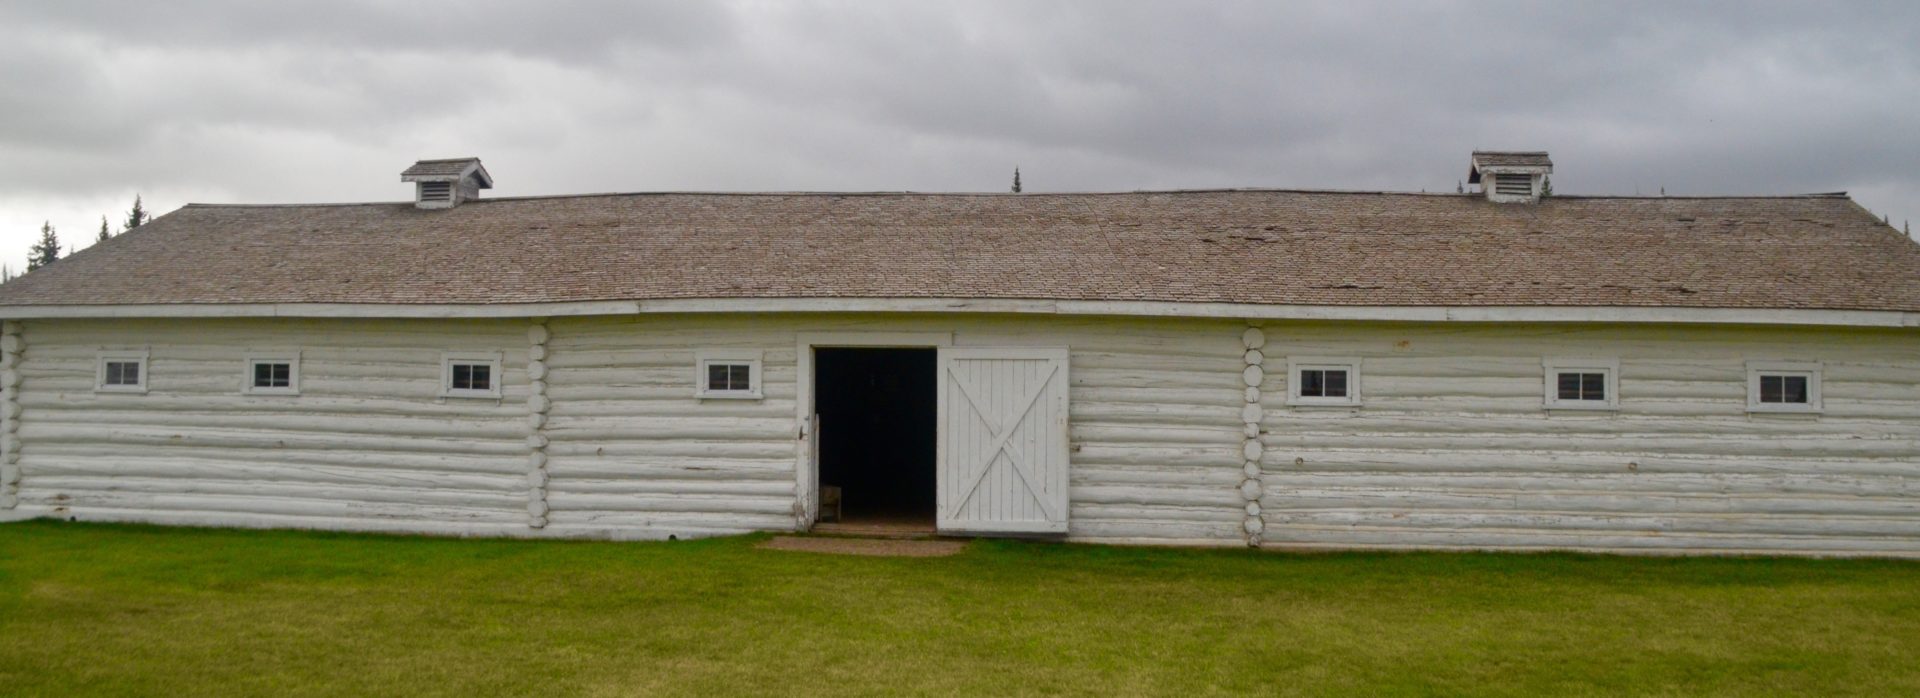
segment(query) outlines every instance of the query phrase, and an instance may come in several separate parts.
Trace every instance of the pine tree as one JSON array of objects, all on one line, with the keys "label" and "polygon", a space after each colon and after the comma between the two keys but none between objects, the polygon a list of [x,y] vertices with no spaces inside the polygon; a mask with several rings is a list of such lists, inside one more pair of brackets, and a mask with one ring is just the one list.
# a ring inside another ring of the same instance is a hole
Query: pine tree
[{"label": "pine tree", "polygon": [[1543,183],[1541,195],[1542,198],[1547,198],[1553,196],[1553,187],[1550,177],[1543,177]]},{"label": "pine tree", "polygon": [[1014,172],[1011,190],[1014,193],[1022,193],[1022,185],[1019,168],[1016,166]]},{"label": "pine tree", "polygon": [[136,199],[125,223],[122,232],[136,228],[149,220],[149,216],[145,211],[143,207],[143,203],[140,196],[136,194]]},{"label": "pine tree", "polygon": [[1456,194],[1465,194],[1464,186],[1464,182],[1460,180],[1457,180],[1456,189]]},{"label": "pine tree", "polygon": [[30,250],[27,268],[29,272],[57,261],[60,256],[60,244],[55,230],[48,221],[43,223],[41,238]]},{"label": "pine tree", "polygon": [[107,219],[103,214],[96,242],[102,242],[108,239],[111,235]]}]

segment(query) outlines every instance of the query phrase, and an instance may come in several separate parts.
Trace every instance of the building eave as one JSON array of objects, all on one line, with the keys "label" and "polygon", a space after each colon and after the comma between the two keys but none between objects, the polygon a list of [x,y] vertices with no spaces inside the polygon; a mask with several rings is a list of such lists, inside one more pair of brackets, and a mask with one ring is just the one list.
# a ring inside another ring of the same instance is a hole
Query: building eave
[{"label": "building eave", "polygon": [[733,298],[481,304],[400,304],[282,303],[0,306],[0,320],[115,318],[496,318],[738,313],[984,313],[1046,315],[1223,318],[1284,321],[1297,320],[1411,322],[1715,324],[1903,328],[1920,327],[1920,312],[1883,310],[1770,309],[1588,306],[1360,306],[1158,302],[1154,301],[921,298]]}]

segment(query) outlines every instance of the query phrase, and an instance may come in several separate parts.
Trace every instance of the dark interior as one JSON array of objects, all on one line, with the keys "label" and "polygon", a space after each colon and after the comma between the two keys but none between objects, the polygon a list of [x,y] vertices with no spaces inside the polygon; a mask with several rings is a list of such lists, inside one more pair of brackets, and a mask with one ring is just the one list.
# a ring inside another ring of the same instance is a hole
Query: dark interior
[{"label": "dark interior", "polygon": [[935,510],[936,352],[931,349],[816,348],[814,406],[819,416],[820,484],[842,488],[842,522],[933,523]]}]

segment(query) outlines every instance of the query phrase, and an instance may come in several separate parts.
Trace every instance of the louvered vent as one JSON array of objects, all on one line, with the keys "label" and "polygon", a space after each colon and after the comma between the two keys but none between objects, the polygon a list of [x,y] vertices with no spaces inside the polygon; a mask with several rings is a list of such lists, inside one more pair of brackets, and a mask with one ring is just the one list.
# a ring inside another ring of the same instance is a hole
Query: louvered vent
[{"label": "louvered vent", "polygon": [[419,182],[419,201],[424,202],[451,202],[453,182],[430,181],[432,182]]},{"label": "louvered vent", "polygon": [[1501,195],[1529,197],[1532,195],[1532,176],[1527,174],[1495,174],[1494,176],[1495,193]]}]

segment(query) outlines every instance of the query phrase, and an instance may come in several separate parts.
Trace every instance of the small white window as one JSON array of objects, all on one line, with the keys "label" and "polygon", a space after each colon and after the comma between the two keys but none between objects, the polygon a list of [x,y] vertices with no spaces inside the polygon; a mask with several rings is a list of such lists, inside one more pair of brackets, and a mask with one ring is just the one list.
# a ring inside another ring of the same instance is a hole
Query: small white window
[{"label": "small white window", "polygon": [[1543,362],[1545,369],[1545,408],[1555,410],[1614,410],[1618,408],[1618,361],[1611,359],[1548,359]]},{"label": "small white window", "polygon": [[761,386],[761,353],[756,351],[708,351],[697,354],[697,386],[696,397],[703,399],[759,399],[763,397]]},{"label": "small white window", "polygon": [[502,356],[497,353],[449,353],[443,358],[442,397],[487,398],[501,398]]},{"label": "small white window", "polygon": [[99,352],[98,359],[95,392],[147,393],[148,354],[144,351]]},{"label": "small white window", "polygon": [[1288,404],[1306,406],[1324,405],[1329,406],[1356,406],[1360,404],[1360,358],[1288,357]]},{"label": "small white window", "polygon": [[1816,363],[1748,362],[1748,412],[1818,413],[1822,410],[1821,365]]},{"label": "small white window", "polygon": [[297,354],[276,354],[278,355],[249,356],[246,361],[246,373],[243,379],[243,393],[255,395],[299,395],[299,360]]}]

